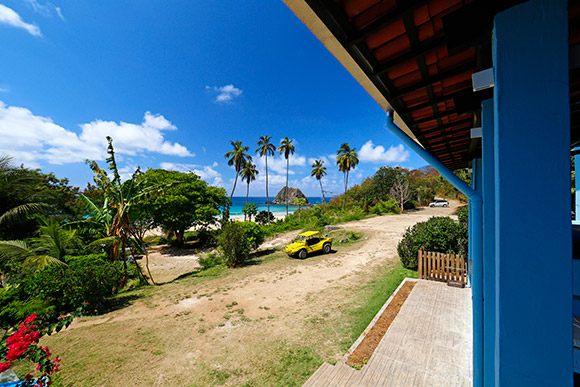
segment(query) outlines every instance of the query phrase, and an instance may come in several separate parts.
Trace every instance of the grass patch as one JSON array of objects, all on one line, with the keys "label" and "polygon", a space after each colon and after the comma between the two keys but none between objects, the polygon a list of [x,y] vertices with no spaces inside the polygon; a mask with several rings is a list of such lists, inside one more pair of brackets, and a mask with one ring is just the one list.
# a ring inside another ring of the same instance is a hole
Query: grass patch
[{"label": "grass patch", "polygon": [[417,278],[417,272],[411,270],[405,269],[398,260],[395,266],[363,285],[360,290],[361,295],[358,302],[354,302],[348,305],[344,313],[348,316],[349,323],[342,326],[345,328],[344,335],[351,340],[341,341],[341,350],[342,348],[345,352],[367,327],[374,317],[400,284],[406,277],[413,278]]}]

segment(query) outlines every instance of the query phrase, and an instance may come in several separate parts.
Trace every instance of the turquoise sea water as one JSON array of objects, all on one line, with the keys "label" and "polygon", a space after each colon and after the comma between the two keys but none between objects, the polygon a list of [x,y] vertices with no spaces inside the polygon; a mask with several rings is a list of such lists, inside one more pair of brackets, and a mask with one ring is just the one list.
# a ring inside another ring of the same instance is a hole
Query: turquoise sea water
[{"label": "turquoise sea water", "polygon": [[[233,216],[239,215],[243,215],[242,210],[243,206],[246,202],[246,197],[232,197],[232,206],[230,209],[230,215]],[[267,210],[266,197],[249,197],[248,203],[254,203],[258,205],[258,211]],[[286,206],[272,205],[271,203],[270,207],[270,211],[275,215],[282,215],[286,213]],[[308,197],[309,203],[314,205],[322,202],[322,197]],[[298,207],[290,206],[288,207],[289,213],[292,213],[298,209]],[[331,198],[326,198],[327,202]],[[270,200],[274,200],[271,197]]]}]

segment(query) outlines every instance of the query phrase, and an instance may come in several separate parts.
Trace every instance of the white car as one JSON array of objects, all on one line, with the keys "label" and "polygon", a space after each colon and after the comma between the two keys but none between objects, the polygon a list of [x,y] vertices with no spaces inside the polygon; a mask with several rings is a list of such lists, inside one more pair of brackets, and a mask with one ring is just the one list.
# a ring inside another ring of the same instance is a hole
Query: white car
[{"label": "white car", "polygon": [[434,202],[432,202],[428,205],[431,207],[449,207],[449,202],[445,200],[434,200]]}]

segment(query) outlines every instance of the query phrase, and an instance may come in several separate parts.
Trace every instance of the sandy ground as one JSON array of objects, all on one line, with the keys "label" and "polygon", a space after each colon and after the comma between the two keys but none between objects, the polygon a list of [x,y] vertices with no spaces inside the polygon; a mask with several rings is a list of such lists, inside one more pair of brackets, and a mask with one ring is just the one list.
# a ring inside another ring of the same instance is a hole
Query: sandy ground
[{"label": "sandy ground", "polygon": [[[308,336],[317,333],[305,330],[306,322],[325,311],[339,310],[349,287],[355,286],[373,273],[374,268],[397,261],[396,246],[406,228],[434,216],[451,216],[459,203],[451,202],[451,208],[424,208],[404,214],[382,216],[339,225],[346,230],[356,230],[363,233],[362,241],[354,245],[336,248],[331,254],[313,256],[302,261],[283,257],[267,263],[234,270],[227,277],[198,283],[184,281],[170,281],[197,268],[197,256],[184,253],[180,255],[170,254],[159,249],[151,250],[150,267],[155,280],[167,284],[153,289],[149,298],[136,300],[127,307],[100,316],[84,318],[75,321],[70,328],[60,334],[64,339],[54,343],[64,351],[63,359],[71,348],[61,344],[74,342],[79,331],[95,340],[110,342],[112,352],[116,346],[129,345],[121,328],[129,325],[134,332],[164,332],[158,344],[164,356],[152,365],[133,351],[136,361],[146,363],[151,383],[158,385],[171,385],[181,378],[194,377],[201,367],[223,369],[240,368],[243,381],[244,370],[256,366],[251,359],[240,363],[240,356],[259,358],[265,354],[257,352],[264,341],[308,340]],[[120,365],[118,371],[126,376],[118,380],[100,380],[101,385],[146,385],[136,382],[131,366]],[[298,231],[283,234],[266,242],[262,249],[272,249],[282,247],[297,235]],[[229,379],[227,384],[236,385],[235,379]],[[329,344],[329,352],[337,347]],[[338,359],[342,353],[331,354]]]}]

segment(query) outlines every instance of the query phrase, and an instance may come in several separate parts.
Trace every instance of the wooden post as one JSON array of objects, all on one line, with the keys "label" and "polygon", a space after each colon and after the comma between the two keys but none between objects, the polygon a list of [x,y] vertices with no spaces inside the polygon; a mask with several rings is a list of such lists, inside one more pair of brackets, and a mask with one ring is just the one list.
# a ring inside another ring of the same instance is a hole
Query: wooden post
[{"label": "wooden post", "polygon": [[421,248],[418,253],[418,276],[420,279],[423,278],[423,263],[422,265],[423,257],[423,248]]}]

